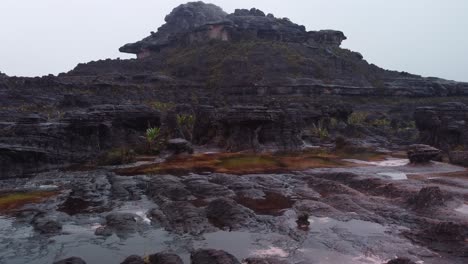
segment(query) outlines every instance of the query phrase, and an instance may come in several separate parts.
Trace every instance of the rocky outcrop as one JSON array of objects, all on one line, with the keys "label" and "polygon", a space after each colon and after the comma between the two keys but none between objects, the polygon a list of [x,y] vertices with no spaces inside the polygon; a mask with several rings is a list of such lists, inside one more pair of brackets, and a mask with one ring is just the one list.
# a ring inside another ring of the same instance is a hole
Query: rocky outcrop
[{"label": "rocky outcrop", "polygon": [[411,163],[416,164],[422,164],[430,162],[432,160],[440,159],[441,152],[440,150],[433,147],[427,145],[417,144],[416,145],[412,145],[408,147],[407,154],[409,159]]},{"label": "rocky outcrop", "polygon": [[222,21],[224,20],[227,14],[219,7],[212,4],[206,4],[202,2],[189,2],[191,3],[184,4],[177,7],[165,18],[166,23],[158,29],[158,31],[154,33],[152,32],[150,36],[138,42],[132,44],[128,44],[119,49],[121,52],[136,53],[144,54],[145,52],[156,51],[161,47],[168,45],[177,35],[187,32],[201,26],[211,23]]},{"label": "rocky outcrop", "polygon": [[2,168],[0,172],[0,178],[18,176],[66,165],[75,162],[82,162],[104,151],[114,148],[136,145],[141,142],[140,137],[149,126],[160,126],[160,113],[142,105],[101,105],[78,111],[71,111],[64,114],[62,118],[49,121],[38,115],[21,116],[14,122],[0,123],[0,164]]},{"label": "rocky outcrop", "polygon": [[449,154],[449,159],[450,163],[463,166],[468,167],[468,151],[450,151]]},{"label": "rocky outcrop", "polygon": [[445,198],[442,192],[439,187],[424,187],[426,188],[422,188],[418,194],[412,197],[408,200],[408,202],[414,209],[418,210],[422,210],[439,206],[443,206],[445,202]]},{"label": "rocky outcrop", "polygon": [[466,125],[466,120],[468,116],[468,108],[465,104],[456,102],[440,104],[432,107],[426,107],[418,108],[415,112],[414,117],[416,125],[420,132],[420,141],[424,143],[439,147],[444,150],[447,151],[458,146],[465,146],[466,144],[468,132]]},{"label": "rocky outcrop", "polygon": [[156,33],[152,32],[150,36],[138,42],[126,45],[120,48],[121,52],[133,53],[138,55],[138,58],[144,58],[148,57],[164,48],[181,44],[206,43],[212,39],[227,41],[247,41],[257,39],[301,43],[306,43],[313,46],[322,45],[333,47],[339,47],[346,38],[342,32],[329,30],[307,32],[304,26],[298,25],[285,18],[280,19],[275,17],[271,14],[266,15],[260,10],[253,8],[249,10],[245,9],[236,9],[233,14],[228,15],[220,8],[212,4],[206,4],[202,2],[191,2],[179,6],[172,11],[166,18],[166,22]]},{"label": "rocky outcrop", "polygon": [[179,138],[175,139],[171,139],[167,141],[167,145],[166,146],[167,150],[174,154],[178,154],[185,153],[192,154],[194,151],[192,144],[186,140],[184,139]]}]

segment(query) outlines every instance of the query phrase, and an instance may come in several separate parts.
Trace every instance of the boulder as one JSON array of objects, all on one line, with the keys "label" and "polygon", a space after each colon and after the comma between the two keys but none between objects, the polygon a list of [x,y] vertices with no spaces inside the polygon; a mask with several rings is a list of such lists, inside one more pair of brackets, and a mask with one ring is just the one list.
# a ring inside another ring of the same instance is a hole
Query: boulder
[{"label": "boulder", "polygon": [[43,234],[54,234],[60,232],[62,229],[62,224],[55,219],[47,216],[38,215],[33,219],[31,223],[33,226],[35,231],[36,231]]},{"label": "boulder", "polygon": [[239,228],[247,226],[252,225],[256,222],[256,218],[254,213],[249,209],[237,203],[234,200],[223,198],[210,202],[206,209],[207,216],[211,223],[220,228],[228,228],[231,230],[239,229]]},{"label": "boulder", "polygon": [[128,257],[120,264],[146,264],[146,263],[143,258],[137,255],[133,255]]},{"label": "boulder", "polygon": [[183,262],[181,258],[177,255],[172,253],[166,252],[163,252],[155,254],[149,256],[149,264],[183,264]]},{"label": "boulder", "polygon": [[191,253],[191,263],[194,264],[240,264],[240,262],[232,255],[226,252],[221,250],[207,249],[201,249]]},{"label": "boulder", "polygon": [[86,263],[83,259],[76,257],[71,257],[69,258],[52,263],[54,264],[86,264]]},{"label": "boulder", "polygon": [[387,264],[415,264],[417,263],[408,258],[402,258],[398,257],[400,258],[393,259],[387,262]]},{"label": "boulder", "polygon": [[421,189],[418,194],[412,197],[408,200],[408,203],[415,209],[425,209],[437,206],[441,206],[444,205],[445,200],[443,195],[442,192],[439,187],[426,187]]},{"label": "boulder", "polygon": [[167,141],[167,145],[166,146],[167,150],[168,150],[175,154],[187,153],[192,154],[194,151],[192,144],[188,141],[184,139],[180,138],[175,138],[177,139],[171,139]]},{"label": "boulder", "polygon": [[432,160],[440,159],[441,151],[439,149],[432,147],[428,145],[418,144],[414,145],[412,145],[408,148],[407,153],[409,159],[411,163],[416,164],[421,164],[428,163]]},{"label": "boulder", "polygon": [[129,213],[112,213],[108,215],[107,214],[106,219],[107,227],[111,228],[118,232],[120,231],[123,232],[133,232],[137,230],[137,223],[138,225],[137,219],[139,219],[139,216]]}]

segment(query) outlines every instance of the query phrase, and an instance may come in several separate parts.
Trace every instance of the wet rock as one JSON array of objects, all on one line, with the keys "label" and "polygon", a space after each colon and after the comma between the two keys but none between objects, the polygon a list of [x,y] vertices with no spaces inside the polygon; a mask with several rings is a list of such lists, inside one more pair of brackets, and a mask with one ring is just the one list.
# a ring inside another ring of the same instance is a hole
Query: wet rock
[{"label": "wet rock", "polygon": [[52,263],[54,264],[86,264],[86,263],[83,259],[76,257],[71,257],[69,258]]},{"label": "wet rock", "polygon": [[468,108],[465,104],[458,102],[448,102],[433,106],[417,108],[414,114],[414,119],[420,135],[420,141],[427,144],[443,149],[445,151],[449,151],[461,146],[466,146],[467,133],[466,126],[466,116],[468,112]]},{"label": "wet rock", "polygon": [[392,260],[391,260],[386,263],[389,264],[416,264],[416,262],[413,262],[411,259],[407,258],[397,258]]},{"label": "wet rock", "polygon": [[188,233],[194,235],[198,235],[203,233],[214,229],[210,224],[203,209],[196,207],[190,203],[184,202],[170,202],[160,207],[166,218],[165,224],[166,224],[165,228],[170,231],[174,232],[178,234],[183,234]]},{"label": "wet rock", "polygon": [[142,257],[135,255],[133,255],[128,257],[120,264],[144,264],[146,263]]},{"label": "wet rock", "polygon": [[33,219],[31,224],[33,225],[35,231],[36,231],[43,234],[54,234],[60,232],[62,229],[62,224],[55,219],[52,218],[47,216],[38,216]]},{"label": "wet rock", "polygon": [[106,222],[108,227],[113,229],[118,232],[133,232],[137,230],[137,219],[139,219],[139,216],[129,213],[112,213],[106,216]]},{"label": "wet rock", "polygon": [[440,159],[440,156],[441,152],[439,149],[426,145],[418,144],[416,145],[411,145],[408,149],[407,154],[409,159],[411,163],[416,164],[422,164],[430,162],[432,160]]},{"label": "wet rock", "polygon": [[97,236],[101,236],[105,237],[112,236],[113,234],[113,230],[111,228],[107,227],[98,227],[95,231],[95,235]]},{"label": "wet rock", "polygon": [[211,223],[220,228],[229,228],[230,230],[234,230],[249,226],[253,226],[256,222],[256,218],[254,213],[249,209],[240,205],[233,200],[229,199],[222,198],[210,202],[206,209],[206,213]]},{"label": "wet rock", "polygon": [[186,153],[192,154],[194,151],[192,144],[188,141],[184,139],[180,138],[175,138],[177,139],[171,139],[167,141],[166,149],[175,154],[179,154]]},{"label": "wet rock", "polygon": [[282,260],[274,258],[248,258],[245,260],[246,264],[289,264],[289,262],[285,260]]},{"label": "wet rock", "polygon": [[194,176],[190,176],[190,177],[183,181],[187,188],[197,197],[231,197],[236,194],[231,190],[221,184],[211,183],[207,177]]},{"label": "wet rock", "polygon": [[149,256],[149,264],[183,264],[183,262],[181,258],[177,255],[172,253],[165,252],[161,252],[161,253],[154,254]]},{"label": "wet rock", "polygon": [[240,264],[240,262],[232,255],[226,252],[221,250],[207,249],[202,249],[191,253],[191,263],[194,264]]},{"label": "wet rock", "polygon": [[426,187],[421,189],[418,194],[412,197],[408,200],[408,202],[413,208],[418,209],[425,209],[437,206],[441,206],[444,205],[445,200],[442,192],[439,187],[434,186],[432,187]]},{"label": "wet rock", "polygon": [[463,166],[468,167],[468,151],[452,151],[450,152],[449,153],[449,157],[450,163]]},{"label": "wet rock", "polygon": [[298,218],[296,222],[299,229],[304,230],[308,230],[310,224],[309,219],[309,215],[304,213],[299,215],[298,214]]},{"label": "wet rock", "polygon": [[468,224],[466,223],[442,222],[426,230],[426,234],[430,237],[436,241],[457,242],[465,243],[468,238]]}]

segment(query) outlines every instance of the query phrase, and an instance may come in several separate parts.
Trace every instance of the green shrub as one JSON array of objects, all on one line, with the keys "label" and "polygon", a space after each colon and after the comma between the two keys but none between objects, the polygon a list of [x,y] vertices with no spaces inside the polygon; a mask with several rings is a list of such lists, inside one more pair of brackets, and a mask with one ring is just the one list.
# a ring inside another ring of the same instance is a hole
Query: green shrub
[{"label": "green shrub", "polygon": [[365,121],[369,114],[366,112],[353,112],[348,118],[348,124],[353,125],[360,125],[364,124]]},{"label": "green shrub", "polygon": [[177,115],[177,122],[178,128],[181,134],[186,140],[190,140],[191,141],[193,137],[193,132],[195,121],[195,119],[193,115],[184,114],[181,114]]},{"label": "green shrub", "polygon": [[117,148],[109,151],[101,156],[98,160],[98,165],[107,166],[109,166],[127,164],[134,162],[136,156],[133,150],[126,148]]},{"label": "green shrub", "polygon": [[153,101],[148,103],[149,106],[156,110],[158,110],[162,112],[166,112],[173,109],[175,106],[173,103],[167,102]]},{"label": "green shrub", "polygon": [[161,134],[161,129],[158,127],[151,127],[146,130],[146,140],[148,144],[148,148],[147,150],[148,154],[150,154],[159,153],[163,144],[163,142]]},{"label": "green shrub", "polygon": [[327,129],[322,120],[317,123],[318,124],[313,124],[312,129],[311,131],[313,135],[320,138],[321,139],[325,139],[329,137],[328,129]]}]

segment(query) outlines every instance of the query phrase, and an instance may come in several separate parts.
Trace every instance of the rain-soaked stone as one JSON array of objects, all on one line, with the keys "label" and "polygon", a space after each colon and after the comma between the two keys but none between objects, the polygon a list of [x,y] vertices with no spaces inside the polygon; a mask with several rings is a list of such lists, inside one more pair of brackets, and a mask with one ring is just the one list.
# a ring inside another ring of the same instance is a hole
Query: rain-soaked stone
[{"label": "rain-soaked stone", "polygon": [[149,256],[149,264],[183,264],[183,262],[181,258],[177,255],[172,253],[166,252],[159,252],[161,253],[154,254]]},{"label": "rain-soaked stone", "polygon": [[54,264],[86,264],[86,262],[80,258],[76,257],[71,257],[69,258],[52,263]]},{"label": "rain-soaked stone", "polygon": [[406,258],[395,258],[397,259],[393,259],[387,262],[387,264],[417,264],[411,260],[412,259]]},{"label": "rain-soaked stone", "polygon": [[240,262],[232,255],[226,252],[221,250],[207,249],[202,249],[191,253],[191,263],[194,264],[240,264]]},{"label": "rain-soaked stone", "polygon": [[40,233],[47,234],[54,234],[60,232],[62,229],[62,224],[60,223],[56,220],[50,217],[46,216],[38,216],[33,219],[31,223],[36,231]]},{"label": "rain-soaked stone", "polygon": [[288,261],[274,258],[247,258],[245,261],[246,264],[289,264],[289,262]]},{"label": "rain-soaked stone", "polygon": [[120,264],[145,264],[145,262],[143,258],[137,255],[133,255],[128,257]]},{"label": "rain-soaked stone", "polygon": [[235,230],[243,227],[255,225],[256,219],[255,214],[249,209],[242,206],[238,204],[234,201],[230,199],[226,199],[222,198],[213,201],[207,206],[206,211],[207,216],[212,224],[220,228],[228,228],[231,230]]},{"label": "rain-soaked stone", "polygon": [[421,189],[418,194],[412,197],[408,200],[408,203],[415,209],[423,209],[437,206],[441,206],[444,205],[444,201],[445,201],[443,194],[440,188],[435,186],[431,186],[433,187],[426,187]]}]

